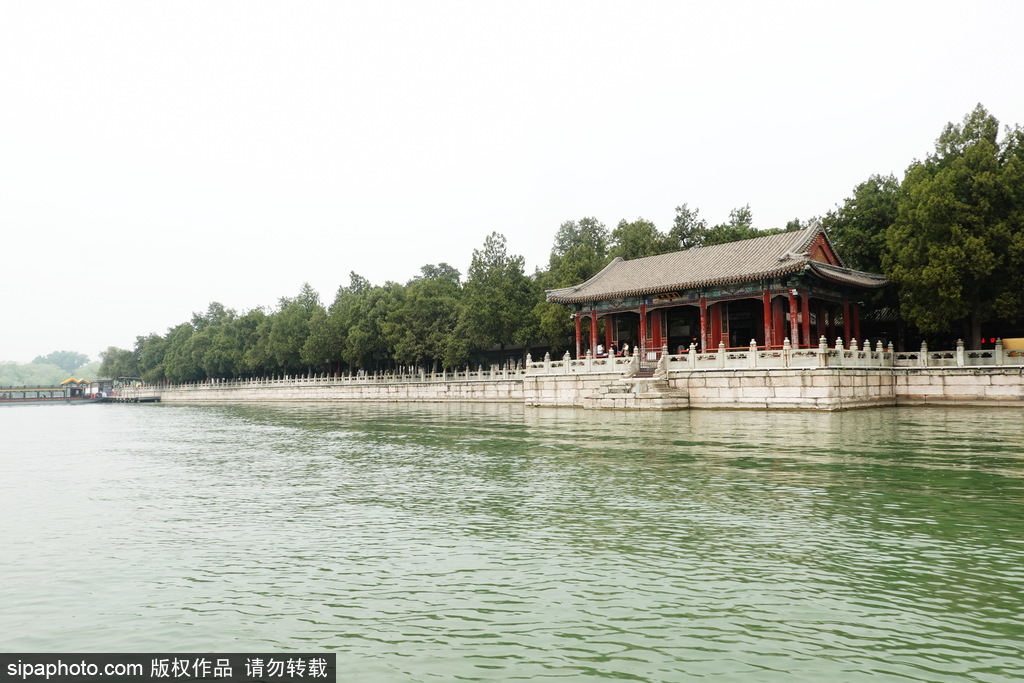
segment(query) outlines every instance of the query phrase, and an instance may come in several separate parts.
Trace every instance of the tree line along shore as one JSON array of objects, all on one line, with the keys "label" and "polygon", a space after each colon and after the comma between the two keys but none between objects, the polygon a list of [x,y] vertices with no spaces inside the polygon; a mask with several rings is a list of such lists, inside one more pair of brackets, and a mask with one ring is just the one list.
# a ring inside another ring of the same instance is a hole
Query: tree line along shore
[{"label": "tree line along shore", "polygon": [[[447,263],[425,265],[409,282],[374,285],[353,271],[327,306],[307,283],[292,297],[281,297],[276,306],[239,312],[216,302],[162,334],[138,336],[133,349],[110,347],[101,353],[100,375],[142,377],[146,382],[181,382],[287,374],[357,372],[411,365],[436,370],[523,357],[527,349],[560,355],[573,346],[574,330],[566,306],[545,302],[545,291],[584,282],[616,257],[630,259],[801,229],[811,221],[797,219],[772,230],[755,229],[750,205],[734,209],[725,223],[710,226],[695,207],[678,205],[673,225],[665,232],[646,219],[622,220],[611,230],[593,216],[563,223],[556,232],[547,267],[528,275],[523,257],[508,253],[505,236],[493,232],[474,253],[465,276]],[[1017,124],[1000,129],[999,121],[980,104],[958,123],[947,123],[927,157],[911,162],[901,180],[893,175],[871,175],[840,204],[819,218],[847,267],[884,274],[892,284],[864,302],[865,315],[889,320],[908,337],[940,343],[960,336],[974,349],[991,331],[1002,337],[1024,318],[1024,128]]]}]

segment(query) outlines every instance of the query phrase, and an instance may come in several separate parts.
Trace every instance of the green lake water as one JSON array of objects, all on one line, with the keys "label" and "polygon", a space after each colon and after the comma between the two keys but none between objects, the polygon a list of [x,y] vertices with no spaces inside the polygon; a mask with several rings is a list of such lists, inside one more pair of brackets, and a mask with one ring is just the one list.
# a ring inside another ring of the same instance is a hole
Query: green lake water
[{"label": "green lake water", "polygon": [[10,407],[0,409],[0,646],[8,652],[246,652],[332,651],[338,654],[339,681],[1024,681],[1024,419],[1016,409],[879,409],[830,414],[804,412],[690,411],[656,414],[466,405],[329,405],[179,406],[167,404]]}]

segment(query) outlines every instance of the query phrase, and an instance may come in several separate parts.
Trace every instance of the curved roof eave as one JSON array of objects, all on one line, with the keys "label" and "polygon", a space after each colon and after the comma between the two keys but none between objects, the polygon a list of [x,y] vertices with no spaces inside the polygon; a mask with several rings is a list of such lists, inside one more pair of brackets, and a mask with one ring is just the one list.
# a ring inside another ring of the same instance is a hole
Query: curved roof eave
[{"label": "curved roof eave", "polygon": [[582,296],[561,296],[555,293],[569,289],[578,290],[583,286],[548,291],[548,300],[555,303],[579,303],[589,301],[596,301],[614,298],[667,292],[679,289],[689,289],[757,280],[784,275],[799,271],[805,266],[807,262],[799,262],[789,267],[766,272],[746,275],[742,277],[736,277],[700,280],[648,287],[624,290],[596,295]]}]

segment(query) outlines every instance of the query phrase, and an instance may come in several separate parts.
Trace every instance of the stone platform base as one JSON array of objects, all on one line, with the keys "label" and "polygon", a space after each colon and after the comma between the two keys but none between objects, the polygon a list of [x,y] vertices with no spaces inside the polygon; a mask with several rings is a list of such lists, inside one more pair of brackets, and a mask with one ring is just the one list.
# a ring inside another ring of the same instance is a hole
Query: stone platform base
[{"label": "stone platform base", "polygon": [[715,408],[833,410],[902,405],[1024,406],[1024,366],[979,366],[971,367],[873,368],[805,368],[672,370],[665,379],[623,378],[620,373],[528,374],[520,378],[453,382],[331,383],[276,382],[268,386],[257,382],[224,386],[215,383],[169,387],[134,387],[122,389],[118,395],[128,400],[155,400],[189,403],[212,402],[230,403],[276,401],[517,403],[529,406],[573,406],[593,409],[668,410]]}]

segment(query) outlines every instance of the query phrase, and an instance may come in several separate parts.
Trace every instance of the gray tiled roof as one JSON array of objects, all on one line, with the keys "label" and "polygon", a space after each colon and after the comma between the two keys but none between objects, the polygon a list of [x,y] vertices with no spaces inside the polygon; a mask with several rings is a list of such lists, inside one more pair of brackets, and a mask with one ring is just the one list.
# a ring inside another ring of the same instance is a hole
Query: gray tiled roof
[{"label": "gray tiled roof", "polygon": [[773,277],[798,271],[810,264],[817,274],[828,279],[852,286],[874,288],[884,286],[887,282],[882,276],[811,261],[806,250],[824,229],[816,222],[802,231],[783,233],[631,260],[617,258],[593,277],[580,285],[547,291],[548,300],[562,304],[693,288]]}]

